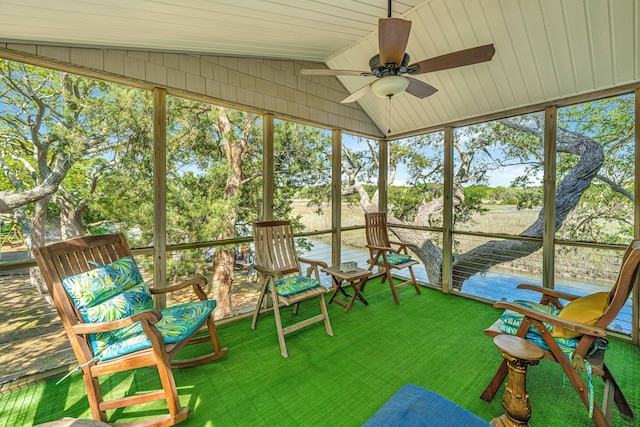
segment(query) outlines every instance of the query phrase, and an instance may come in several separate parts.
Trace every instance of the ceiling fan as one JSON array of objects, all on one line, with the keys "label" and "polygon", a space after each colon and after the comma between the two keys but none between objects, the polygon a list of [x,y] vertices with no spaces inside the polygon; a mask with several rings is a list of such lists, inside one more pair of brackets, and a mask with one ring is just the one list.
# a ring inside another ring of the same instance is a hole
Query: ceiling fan
[{"label": "ceiling fan", "polygon": [[377,77],[375,81],[362,87],[343,100],[342,103],[352,103],[372,91],[378,96],[391,98],[405,92],[422,99],[434,94],[438,90],[427,83],[404,75],[416,75],[470,65],[491,60],[495,53],[493,44],[484,45],[454,52],[410,64],[410,56],[405,52],[410,32],[411,21],[391,17],[391,0],[389,0],[388,18],[379,20],[378,32],[379,38],[379,53],[373,56],[369,61],[370,71],[319,69],[304,69],[299,72],[304,75],[357,76],[368,76]]}]

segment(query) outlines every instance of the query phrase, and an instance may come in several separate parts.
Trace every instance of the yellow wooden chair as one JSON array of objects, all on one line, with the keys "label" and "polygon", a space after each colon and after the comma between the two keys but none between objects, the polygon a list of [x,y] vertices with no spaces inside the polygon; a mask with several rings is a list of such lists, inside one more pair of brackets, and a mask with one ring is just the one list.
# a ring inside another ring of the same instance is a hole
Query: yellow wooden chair
[{"label": "yellow wooden chair", "polygon": [[[267,221],[253,223],[256,260],[255,269],[261,274],[261,285],[259,297],[252,321],[252,329],[256,328],[258,318],[262,311],[267,309],[266,296],[269,295],[272,300],[277,332],[282,356],[286,358],[288,354],[285,339],[285,335],[317,322],[323,321],[328,335],[333,335],[331,326],[324,298],[329,289],[320,284],[318,267],[327,268],[327,263],[299,258],[296,252],[292,226],[290,221]],[[280,306],[294,306],[293,313],[297,314],[299,303],[316,298],[320,301],[321,314],[306,319],[287,327],[283,328],[280,312]],[[301,262],[309,265],[306,275],[302,275]],[[310,277],[313,271],[315,277]]]}]

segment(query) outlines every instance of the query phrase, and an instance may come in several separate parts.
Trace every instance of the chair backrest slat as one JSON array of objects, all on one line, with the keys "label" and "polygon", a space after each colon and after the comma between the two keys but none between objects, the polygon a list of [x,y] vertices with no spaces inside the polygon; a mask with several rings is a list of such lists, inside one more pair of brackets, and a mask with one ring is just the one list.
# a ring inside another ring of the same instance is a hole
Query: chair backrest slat
[{"label": "chair backrest slat", "polygon": [[132,255],[123,234],[108,234],[110,235],[88,236],[80,237],[47,245],[33,250],[34,255],[38,263],[39,268],[61,319],[79,363],[85,363],[93,358],[88,341],[81,339],[71,331],[72,326],[83,321],[81,314],[63,287],[62,282],[65,278],[94,269],[95,265],[88,262],[90,260],[100,264],[107,264],[123,257]]},{"label": "chair backrest slat", "polygon": [[289,274],[294,273],[301,274],[301,270],[296,253],[293,229],[290,221],[265,221],[254,223],[254,241],[256,249],[256,264],[274,270],[279,271],[283,274]]},{"label": "chair backrest slat", "polygon": [[42,248],[35,248],[33,253],[47,259],[52,270],[48,272],[55,283],[61,282],[64,278],[94,269],[95,265],[88,261],[103,265],[110,263],[125,256],[130,256],[130,250],[122,234],[110,234],[108,235],[88,236],[80,237],[61,242],[52,243]]},{"label": "chair backrest slat", "polygon": [[390,241],[388,235],[386,213],[380,212],[376,212],[374,213],[366,213],[365,215],[366,235],[368,244],[373,246],[390,247]]},{"label": "chair backrest slat", "polygon": [[615,319],[624,305],[627,301],[633,289],[634,285],[637,285],[640,280],[640,240],[633,240],[628,247],[623,256],[620,271],[617,279],[610,293],[610,303],[601,319],[596,324],[597,327],[607,328],[611,322]]},{"label": "chair backrest slat", "polygon": [[56,272],[58,276],[63,277],[67,277],[73,275],[72,261],[70,259],[69,254],[64,254],[66,255],[61,255],[56,258],[58,259],[52,258],[53,263],[56,268]]}]

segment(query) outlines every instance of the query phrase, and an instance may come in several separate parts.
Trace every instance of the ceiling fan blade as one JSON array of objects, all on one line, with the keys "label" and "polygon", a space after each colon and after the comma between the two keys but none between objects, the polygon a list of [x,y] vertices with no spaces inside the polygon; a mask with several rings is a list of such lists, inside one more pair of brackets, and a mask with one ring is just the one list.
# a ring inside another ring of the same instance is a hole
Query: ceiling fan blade
[{"label": "ceiling fan blade", "polygon": [[423,99],[436,93],[439,90],[428,84],[416,79],[407,77],[409,80],[409,84],[405,91],[408,93],[421,99]]},{"label": "ceiling fan blade", "polygon": [[323,76],[335,76],[339,75],[352,76],[372,76],[371,72],[366,71],[350,70],[344,70],[322,69],[304,69],[300,70],[300,75]]},{"label": "ceiling fan blade", "polygon": [[408,41],[411,25],[411,21],[407,21],[399,18],[386,18],[379,20],[379,46],[380,62],[383,66],[389,63],[393,63],[399,66],[403,59]]},{"label": "ceiling fan blade", "polygon": [[372,85],[368,84],[359,89],[343,100],[342,99],[341,103],[349,103],[354,102],[370,92],[371,92],[371,86]]},{"label": "ceiling fan blade", "polygon": [[447,54],[440,56],[424,60],[410,65],[409,68],[417,66],[419,70],[408,73],[412,74],[420,74],[454,68],[484,62],[491,60],[495,53],[495,49],[493,44],[489,44]]}]

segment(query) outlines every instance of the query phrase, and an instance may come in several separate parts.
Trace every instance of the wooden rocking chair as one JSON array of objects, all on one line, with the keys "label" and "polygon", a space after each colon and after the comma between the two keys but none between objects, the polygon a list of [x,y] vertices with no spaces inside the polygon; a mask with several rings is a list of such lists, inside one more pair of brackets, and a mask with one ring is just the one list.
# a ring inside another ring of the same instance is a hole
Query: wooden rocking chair
[{"label": "wooden rocking chair", "polygon": [[[254,223],[253,227],[256,257],[255,269],[261,274],[261,285],[259,297],[252,321],[252,329],[256,328],[258,318],[261,313],[261,307],[266,301],[266,295],[270,295],[272,301],[278,337],[282,356],[287,358],[288,354],[285,339],[285,335],[317,322],[323,321],[328,335],[332,336],[333,334],[325,302],[324,295],[331,289],[321,286],[318,267],[327,268],[327,263],[298,258],[296,251],[291,221],[268,221]],[[293,313],[297,314],[299,303],[314,298],[319,299],[321,314],[312,317],[287,327],[283,328],[280,312],[280,305],[288,306],[294,305]],[[301,261],[309,265],[306,276],[302,275]],[[316,277],[310,276],[313,271]]]},{"label": "wooden rocking chair", "polygon": [[[586,363],[590,364],[592,374],[603,378],[605,385],[602,409],[595,401],[593,405],[593,419],[597,427],[610,426],[612,418],[612,401],[614,401],[622,414],[634,418],[633,413],[627,401],[608,367],[604,362],[605,350],[598,346],[597,340],[606,336],[605,330],[616,317],[628,299],[633,287],[640,279],[640,240],[634,240],[629,246],[623,256],[622,263],[618,278],[610,292],[594,294],[582,298],[554,290],[526,284],[518,285],[519,289],[536,291],[542,294],[539,304],[523,302],[518,303],[496,302],[493,307],[510,310],[485,331],[485,335],[493,337],[506,331],[527,339],[539,345],[543,350],[546,358],[558,363],[571,382],[586,408],[590,411],[589,392],[578,371],[586,369]],[[506,361],[503,361],[499,369],[480,397],[486,401],[491,401],[507,375]],[[513,313],[520,313],[522,317],[521,323],[510,330],[506,324],[515,317]],[[570,300],[564,315],[553,310],[566,308],[558,299]],[[589,317],[591,321],[586,324],[571,320],[572,317]],[[548,328],[545,324],[552,324],[554,328]]]},{"label": "wooden rocking chair", "polygon": [[[397,289],[398,289],[412,284],[417,294],[421,294],[420,290],[413,271],[412,266],[420,264],[416,261],[411,259],[411,257],[408,253],[408,249],[411,245],[400,242],[393,242],[389,240],[388,234],[386,213],[365,213],[365,218],[367,245],[370,253],[369,266],[371,272],[375,266],[383,270],[369,278],[384,276],[381,282],[388,281],[396,304],[400,304]],[[395,285],[393,279],[391,271],[394,269],[399,270],[406,268],[409,270],[411,279],[407,280],[399,285]],[[395,250],[391,244],[398,246]]]},{"label": "wooden rocking chair", "polygon": [[[143,282],[129,248],[122,234],[81,237],[51,244],[33,250],[35,257],[82,371],[92,415],[95,420],[107,422],[107,410],[163,399],[167,402],[169,414],[127,425],[170,426],[186,419],[190,409],[180,405],[171,367],[188,367],[216,360],[227,354],[228,348],[221,348],[213,318],[214,300],[209,300],[201,287],[207,282],[201,278],[160,289],[149,289]],[[97,378],[102,375],[150,366],[157,367],[163,389],[105,401]],[[199,300],[159,310],[153,308],[152,294],[163,294],[191,287]],[[174,361],[174,357],[185,345],[208,342],[212,344],[213,352],[196,358]],[[195,338],[194,334],[206,325],[208,335]]]}]

